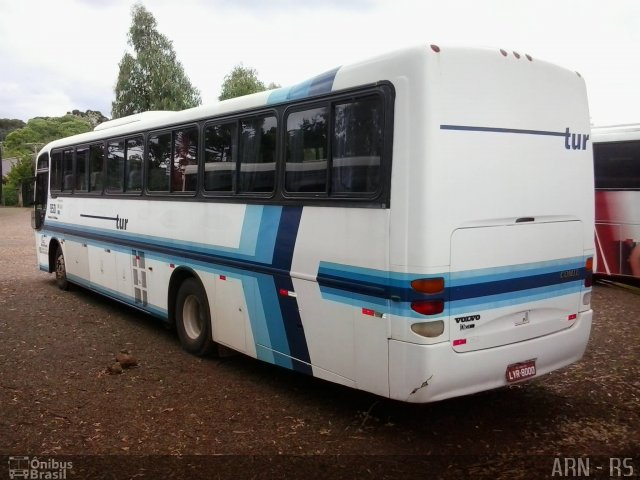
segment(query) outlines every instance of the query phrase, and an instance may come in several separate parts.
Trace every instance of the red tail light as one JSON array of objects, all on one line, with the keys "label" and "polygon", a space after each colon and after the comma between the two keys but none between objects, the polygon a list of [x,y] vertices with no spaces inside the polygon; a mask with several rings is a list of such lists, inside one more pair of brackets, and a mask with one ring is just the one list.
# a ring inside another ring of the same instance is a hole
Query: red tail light
[{"label": "red tail light", "polygon": [[443,312],[444,308],[444,301],[440,299],[435,300],[419,301],[411,302],[411,309],[423,315],[435,315]]}]

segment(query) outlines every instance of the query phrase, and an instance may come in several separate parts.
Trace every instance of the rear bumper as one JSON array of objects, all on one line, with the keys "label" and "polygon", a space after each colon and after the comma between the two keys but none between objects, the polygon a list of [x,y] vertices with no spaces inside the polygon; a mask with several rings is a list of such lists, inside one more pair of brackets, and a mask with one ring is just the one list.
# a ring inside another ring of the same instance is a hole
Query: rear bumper
[{"label": "rear bumper", "polygon": [[389,375],[390,397],[402,401],[420,403],[431,402],[491,389],[507,385],[505,374],[508,365],[536,358],[537,377],[578,361],[584,353],[589,338],[594,311],[590,310],[579,314],[571,327],[556,333],[525,341],[494,348],[463,353],[456,353],[449,342],[432,345],[421,345],[389,339]]}]

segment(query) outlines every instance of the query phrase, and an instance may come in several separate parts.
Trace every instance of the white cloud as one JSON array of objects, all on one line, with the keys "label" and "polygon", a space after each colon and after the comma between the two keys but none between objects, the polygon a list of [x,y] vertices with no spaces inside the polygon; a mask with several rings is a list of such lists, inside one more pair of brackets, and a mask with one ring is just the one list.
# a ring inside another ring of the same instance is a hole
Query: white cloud
[{"label": "white cloud", "polygon": [[[334,67],[385,51],[416,43],[433,43],[502,48],[524,52],[580,72],[587,81],[593,121],[597,124],[639,122],[640,96],[636,93],[640,80],[640,66],[637,56],[640,45],[640,4],[634,0],[618,0],[609,3],[598,0],[447,0],[333,0],[322,2],[287,0],[258,1],[148,0],[143,3],[158,21],[158,29],[172,41],[178,57],[194,85],[199,88],[205,103],[215,102],[224,77],[238,63],[257,69],[262,81],[292,84]],[[17,117],[25,120],[37,115],[61,115],[72,109],[95,109],[109,116],[119,61],[126,50],[132,0],[90,0],[24,1],[0,0],[0,117]]]}]

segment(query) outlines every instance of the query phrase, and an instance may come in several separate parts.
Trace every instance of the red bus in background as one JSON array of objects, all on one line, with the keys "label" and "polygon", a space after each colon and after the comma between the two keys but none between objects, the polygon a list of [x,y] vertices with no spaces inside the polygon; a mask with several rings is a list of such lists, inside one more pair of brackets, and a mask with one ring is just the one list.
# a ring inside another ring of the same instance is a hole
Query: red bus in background
[{"label": "red bus in background", "polygon": [[622,276],[640,278],[640,124],[593,127],[592,134],[594,161],[595,187],[595,198],[596,274],[603,276]]}]

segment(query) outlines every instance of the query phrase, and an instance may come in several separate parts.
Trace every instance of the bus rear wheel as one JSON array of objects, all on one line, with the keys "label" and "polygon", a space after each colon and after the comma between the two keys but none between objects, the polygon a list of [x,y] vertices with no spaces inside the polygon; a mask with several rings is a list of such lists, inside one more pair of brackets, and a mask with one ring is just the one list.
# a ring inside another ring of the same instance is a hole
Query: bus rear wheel
[{"label": "bus rear wheel", "polygon": [[189,278],[184,281],[180,287],[176,299],[176,327],[181,344],[184,349],[190,353],[197,355],[204,355],[210,353],[213,349],[214,343],[212,339],[211,328],[211,321],[208,302],[205,291],[200,282],[193,278]]},{"label": "bus rear wheel", "polygon": [[69,289],[69,283],[67,279],[65,261],[63,253],[61,246],[58,245],[55,258],[55,272],[56,284],[58,288],[65,291]]}]

